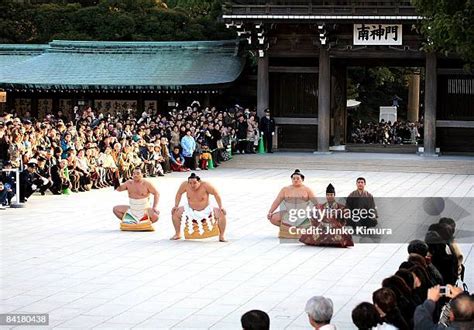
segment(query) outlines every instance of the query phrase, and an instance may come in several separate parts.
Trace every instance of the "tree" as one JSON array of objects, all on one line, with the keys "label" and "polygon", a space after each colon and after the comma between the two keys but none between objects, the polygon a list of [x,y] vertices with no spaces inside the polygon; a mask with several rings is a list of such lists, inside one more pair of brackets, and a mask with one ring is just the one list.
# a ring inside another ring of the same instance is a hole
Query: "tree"
[{"label": "tree", "polygon": [[0,43],[47,43],[54,39],[130,41],[208,40],[231,39],[235,36],[218,20],[221,14],[222,0],[78,0],[52,0],[48,3],[37,5],[25,3],[16,3],[12,4],[11,0],[0,0]]},{"label": "tree", "polygon": [[196,18],[209,17],[216,20],[221,13],[223,2],[222,0],[168,0],[167,3],[168,7],[177,10],[181,11],[191,18],[196,19]]},{"label": "tree", "polygon": [[29,13],[30,5],[22,3],[14,3],[9,0],[0,0],[0,43],[29,43],[34,42],[34,35],[36,27],[32,23]]},{"label": "tree", "polygon": [[32,24],[36,27],[34,37],[39,43],[47,42],[50,38],[54,40],[56,35],[66,33],[74,29],[73,28],[70,17],[80,8],[80,4],[44,4],[28,11],[30,15]]},{"label": "tree", "polygon": [[397,95],[403,99],[400,105],[398,114],[399,118],[405,118],[407,109],[406,102],[408,98],[407,74],[411,73],[411,69],[407,68],[391,67],[350,67],[348,71],[347,96],[348,99],[354,98],[362,102],[358,109],[352,116],[356,120],[378,122],[379,106],[390,106],[394,95]]},{"label": "tree", "polygon": [[419,14],[425,18],[421,24],[421,30],[427,39],[423,48],[427,51],[434,51],[441,52],[445,54],[456,54],[469,63],[474,63],[474,0],[412,0]]}]

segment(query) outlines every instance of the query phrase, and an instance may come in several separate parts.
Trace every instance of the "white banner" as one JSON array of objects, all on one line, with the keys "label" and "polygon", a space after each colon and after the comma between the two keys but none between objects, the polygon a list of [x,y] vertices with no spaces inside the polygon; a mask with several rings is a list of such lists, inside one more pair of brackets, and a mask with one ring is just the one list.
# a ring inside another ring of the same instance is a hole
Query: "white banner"
[{"label": "white banner", "polygon": [[402,24],[354,24],[353,37],[353,45],[402,45]]}]

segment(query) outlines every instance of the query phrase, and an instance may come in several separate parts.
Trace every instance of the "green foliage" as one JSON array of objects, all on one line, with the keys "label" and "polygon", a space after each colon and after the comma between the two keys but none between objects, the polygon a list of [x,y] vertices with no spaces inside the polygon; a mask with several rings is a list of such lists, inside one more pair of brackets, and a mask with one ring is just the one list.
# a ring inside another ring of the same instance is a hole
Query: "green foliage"
[{"label": "green foliage", "polygon": [[14,3],[9,0],[0,0],[0,42],[5,43],[30,43],[34,41],[33,33],[36,28],[32,23],[30,15],[28,11],[30,7],[27,5],[20,3]]},{"label": "green foliage", "polygon": [[28,10],[32,24],[36,27],[34,37],[39,40],[44,40],[54,35],[72,30],[72,26],[69,17],[77,11],[81,7],[77,4],[69,4],[65,5],[55,4],[45,4],[39,6],[35,9]]},{"label": "green foliage", "polygon": [[189,17],[193,18],[208,17],[215,19],[221,14],[221,9],[223,4],[223,0],[168,0],[167,3],[168,7],[181,11]]},{"label": "green foliage", "polygon": [[407,74],[411,73],[411,69],[407,68],[376,67],[372,68],[356,67],[352,67],[348,69],[347,99],[356,99],[362,103],[356,112],[354,110],[354,119],[365,122],[372,121],[378,122],[379,106],[388,106],[392,105],[392,100],[395,94],[402,99],[399,103],[399,110],[398,114],[399,118],[406,118],[408,97]]},{"label": "green foliage", "polygon": [[428,40],[423,47],[428,51],[434,51],[441,52],[445,54],[456,54],[468,62],[474,63],[474,0],[412,0],[420,15],[424,16],[426,19],[421,22],[421,30]]},{"label": "green foliage", "polygon": [[230,39],[234,37],[217,18],[220,17],[222,0],[173,0],[169,1],[161,0],[115,0],[81,1],[77,3],[67,3],[72,1],[59,1],[42,5],[12,4],[10,0],[0,0],[0,43],[47,43],[54,39],[134,41],[206,40]]}]

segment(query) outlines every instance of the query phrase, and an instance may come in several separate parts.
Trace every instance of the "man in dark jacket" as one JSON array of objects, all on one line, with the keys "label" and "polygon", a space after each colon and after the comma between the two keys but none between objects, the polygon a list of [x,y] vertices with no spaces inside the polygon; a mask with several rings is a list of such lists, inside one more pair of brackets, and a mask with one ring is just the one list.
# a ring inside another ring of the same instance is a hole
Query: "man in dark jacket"
[{"label": "man in dark jacket", "polygon": [[266,146],[266,151],[269,153],[273,153],[272,150],[273,137],[275,130],[275,121],[270,115],[270,110],[266,108],[265,113],[265,117],[261,118],[260,121],[259,127],[261,134],[263,134],[264,145]]},{"label": "man in dark jacket", "polygon": [[36,163],[32,162],[27,163],[27,168],[20,173],[20,201],[21,203],[25,203],[30,196],[36,191],[37,187],[34,182],[35,180]]},{"label": "man in dark jacket", "polygon": [[365,178],[359,176],[356,180],[357,189],[350,193],[346,200],[346,207],[351,211],[352,219],[348,219],[347,225],[354,227],[360,226],[363,227],[375,227],[377,224],[377,212],[373,196],[366,189],[365,191],[366,182]]},{"label": "man in dark jacket", "polygon": [[428,256],[429,248],[425,241],[417,240],[412,240],[409,244],[407,249],[409,254],[415,253],[421,256],[426,259],[427,266],[426,270],[429,276],[432,283],[443,285],[444,281],[442,276],[438,269],[432,264],[431,260],[431,256]]},{"label": "man in dark jacket", "polygon": [[52,186],[52,182],[50,172],[50,167],[47,166],[46,158],[39,156],[38,159],[37,172],[36,170],[37,176],[35,183],[38,187],[41,194],[41,195],[45,195],[46,190],[50,188]]},{"label": "man in dark jacket", "polygon": [[239,116],[238,121],[236,125],[237,137],[238,142],[237,145],[237,152],[245,153],[245,151],[247,148],[247,143],[248,143],[247,139],[247,135],[248,125],[243,115]]},{"label": "man in dark jacket", "polygon": [[154,150],[154,146],[156,146],[152,143],[148,143],[146,148],[142,149],[141,154],[140,152],[140,157],[143,162],[144,176],[149,176],[154,177],[156,176],[155,169]]},{"label": "man in dark jacket", "polygon": [[6,186],[0,179],[0,209],[5,209],[5,205],[6,206],[11,204],[11,199],[12,199],[14,195],[10,186],[11,185]]},{"label": "man in dark jacket", "polygon": [[458,264],[456,256],[452,250],[450,245],[444,240],[441,237],[437,232],[433,230],[429,230],[425,236],[425,241],[429,248],[429,252],[431,255],[431,261],[436,268],[438,269],[442,276],[444,285],[449,284],[453,285],[457,282],[458,276]]},{"label": "man in dark jacket", "polygon": [[442,295],[440,291],[440,286],[438,285],[428,290],[427,298],[424,303],[416,308],[414,316],[414,330],[432,330],[451,329],[466,330],[474,328],[474,323],[473,319],[474,313],[474,302],[472,297],[465,293],[461,288],[448,285],[446,288],[446,297],[451,298],[450,302],[448,303],[449,309],[447,324],[440,324],[436,321],[433,321],[433,314],[436,304]]},{"label": "man in dark jacket", "polygon": [[[12,189],[13,195],[17,194],[16,193],[16,172],[12,169],[12,165],[11,161],[7,161],[3,164],[4,168],[3,166],[4,171],[0,172],[0,180],[8,187]],[[11,168],[11,171],[7,171],[10,170]]]}]

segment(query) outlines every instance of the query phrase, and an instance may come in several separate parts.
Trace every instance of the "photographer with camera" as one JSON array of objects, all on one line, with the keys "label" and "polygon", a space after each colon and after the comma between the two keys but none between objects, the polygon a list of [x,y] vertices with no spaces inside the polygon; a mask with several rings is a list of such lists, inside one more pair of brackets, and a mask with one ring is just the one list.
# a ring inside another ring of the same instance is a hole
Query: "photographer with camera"
[{"label": "photographer with camera", "polygon": [[[416,308],[414,316],[414,328],[422,330],[455,329],[461,330],[474,329],[474,323],[473,319],[474,311],[474,301],[472,297],[461,288],[447,284],[447,286],[435,286],[429,289],[427,294],[427,298],[424,303]],[[433,313],[439,300],[443,296],[450,299],[448,303],[444,306],[439,322],[433,321]]]},{"label": "photographer with camera", "polygon": [[0,180],[0,209],[5,209],[5,207],[11,204],[11,199],[12,199],[14,195],[13,191],[9,183],[4,184],[4,182]]}]

